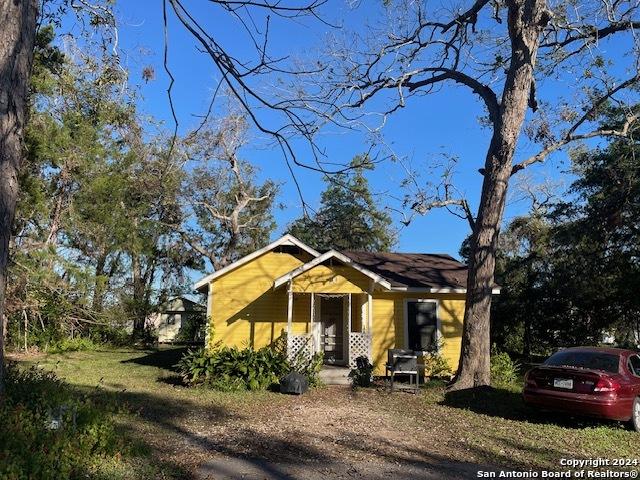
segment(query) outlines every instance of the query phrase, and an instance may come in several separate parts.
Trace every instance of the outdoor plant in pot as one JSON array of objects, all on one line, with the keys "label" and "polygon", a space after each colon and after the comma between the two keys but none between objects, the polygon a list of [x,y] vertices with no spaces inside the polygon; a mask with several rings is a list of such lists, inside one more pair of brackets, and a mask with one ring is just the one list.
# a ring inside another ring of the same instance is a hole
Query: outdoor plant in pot
[{"label": "outdoor plant in pot", "polygon": [[374,367],[366,356],[360,356],[356,358],[356,367],[350,371],[349,376],[351,379],[353,388],[362,387],[370,387],[373,383],[373,373]]}]

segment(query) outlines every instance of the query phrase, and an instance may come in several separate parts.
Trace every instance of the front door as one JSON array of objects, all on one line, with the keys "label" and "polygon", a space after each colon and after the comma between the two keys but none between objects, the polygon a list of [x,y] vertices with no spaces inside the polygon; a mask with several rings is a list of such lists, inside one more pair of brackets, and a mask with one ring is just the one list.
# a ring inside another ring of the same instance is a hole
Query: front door
[{"label": "front door", "polygon": [[320,314],[322,327],[321,334],[321,347],[324,353],[324,361],[329,364],[341,363],[344,361],[343,350],[344,323],[343,314],[344,310],[343,297],[322,297],[321,302]]}]

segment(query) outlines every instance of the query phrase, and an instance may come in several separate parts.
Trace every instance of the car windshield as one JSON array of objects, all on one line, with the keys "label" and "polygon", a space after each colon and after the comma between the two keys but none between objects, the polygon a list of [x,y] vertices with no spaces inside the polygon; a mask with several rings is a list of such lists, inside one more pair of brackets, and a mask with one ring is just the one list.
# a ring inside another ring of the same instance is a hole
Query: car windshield
[{"label": "car windshield", "polygon": [[579,351],[562,351],[553,355],[543,363],[544,365],[551,366],[564,366],[604,371],[614,373],[619,373],[619,355],[599,352]]}]

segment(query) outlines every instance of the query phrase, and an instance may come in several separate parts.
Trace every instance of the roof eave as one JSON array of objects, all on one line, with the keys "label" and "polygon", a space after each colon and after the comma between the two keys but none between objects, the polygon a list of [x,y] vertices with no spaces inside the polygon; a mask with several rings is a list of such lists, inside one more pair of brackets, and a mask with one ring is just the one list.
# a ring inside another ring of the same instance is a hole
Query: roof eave
[{"label": "roof eave", "polygon": [[[416,287],[396,286],[392,286],[391,291],[411,293],[430,293],[451,294],[455,293],[460,294],[467,294],[467,288],[453,287]],[[491,292],[492,294],[496,295],[501,293],[501,287],[494,287]]]}]

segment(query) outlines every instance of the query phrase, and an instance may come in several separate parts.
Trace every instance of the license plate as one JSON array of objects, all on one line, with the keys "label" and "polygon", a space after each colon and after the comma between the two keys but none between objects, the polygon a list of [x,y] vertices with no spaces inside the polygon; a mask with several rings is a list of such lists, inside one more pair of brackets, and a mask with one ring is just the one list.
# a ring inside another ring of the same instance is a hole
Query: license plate
[{"label": "license plate", "polygon": [[553,382],[553,386],[556,388],[567,389],[573,389],[573,380],[571,379],[559,379],[555,378]]}]

